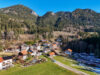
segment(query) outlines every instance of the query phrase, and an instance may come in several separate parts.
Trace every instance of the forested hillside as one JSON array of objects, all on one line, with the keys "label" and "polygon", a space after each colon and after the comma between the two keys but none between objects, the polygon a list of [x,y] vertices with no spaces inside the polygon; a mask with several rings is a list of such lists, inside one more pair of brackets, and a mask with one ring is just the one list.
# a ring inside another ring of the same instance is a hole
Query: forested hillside
[{"label": "forested hillside", "polygon": [[78,26],[83,25],[81,26],[88,25],[94,25],[92,26],[96,25],[99,26],[100,24],[100,13],[96,13],[96,12],[90,9],[76,9],[75,11],[71,12],[59,12],[55,13],[51,12],[46,13],[45,15],[40,18],[39,23],[41,25],[52,25],[59,28],[62,28],[73,25],[74,26]]},{"label": "forested hillside", "polygon": [[[48,12],[44,15],[42,16],[38,16],[34,11],[27,7],[22,5],[16,5],[14,6],[13,6],[5,8],[1,8],[0,11],[0,33],[1,37],[0,38],[6,39],[10,39],[15,37],[17,38],[19,34],[42,34],[43,36],[48,32],[49,32],[48,34],[52,35],[52,31],[59,31],[59,30],[61,31],[65,29],[66,31],[67,29],[67,27],[75,27],[76,29],[80,29],[80,30],[86,26],[96,26],[91,28],[95,28],[98,32],[99,30],[100,29],[96,29],[99,27],[100,23],[100,13],[96,13],[96,12],[90,9],[76,9],[75,11],[71,12],[62,12],[64,11],[54,13],[52,12]],[[78,27],[81,26],[83,27],[81,29],[76,27]]]}]

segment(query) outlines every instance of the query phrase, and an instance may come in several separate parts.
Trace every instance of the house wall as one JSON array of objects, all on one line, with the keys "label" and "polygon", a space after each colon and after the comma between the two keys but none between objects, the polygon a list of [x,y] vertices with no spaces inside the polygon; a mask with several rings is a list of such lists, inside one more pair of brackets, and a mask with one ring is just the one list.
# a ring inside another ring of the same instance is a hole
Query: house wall
[{"label": "house wall", "polygon": [[2,61],[0,64],[0,70],[2,70]]},{"label": "house wall", "polygon": [[5,68],[6,68],[12,65],[12,59],[8,59],[10,60],[6,60],[2,62],[2,69]]},{"label": "house wall", "polygon": [[37,50],[42,50],[43,49],[40,45],[39,47],[38,45]]},{"label": "house wall", "polygon": [[23,58],[23,60],[26,60],[27,59],[27,55],[24,55]]},{"label": "house wall", "polygon": [[34,56],[38,53],[35,51],[30,55]]},{"label": "house wall", "polygon": [[65,54],[71,55],[72,53],[68,51],[65,51]]}]

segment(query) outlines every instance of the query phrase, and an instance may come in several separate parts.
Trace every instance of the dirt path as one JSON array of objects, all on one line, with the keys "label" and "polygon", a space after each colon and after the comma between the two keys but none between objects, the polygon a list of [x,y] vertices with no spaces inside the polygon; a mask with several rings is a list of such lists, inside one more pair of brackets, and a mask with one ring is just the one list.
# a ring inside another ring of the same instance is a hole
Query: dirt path
[{"label": "dirt path", "polygon": [[66,69],[76,73],[80,75],[90,75],[81,71],[79,71],[66,65],[58,61],[55,61],[54,63]]}]

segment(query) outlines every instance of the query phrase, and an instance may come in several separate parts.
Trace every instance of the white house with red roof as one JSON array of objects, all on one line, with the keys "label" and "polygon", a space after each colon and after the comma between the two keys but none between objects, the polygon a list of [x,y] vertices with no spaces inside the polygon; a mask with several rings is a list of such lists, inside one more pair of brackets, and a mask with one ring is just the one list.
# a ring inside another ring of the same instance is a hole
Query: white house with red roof
[{"label": "white house with red roof", "polygon": [[6,57],[0,57],[0,70],[8,68],[12,66],[13,65],[12,62],[13,64],[12,56],[8,56]]}]

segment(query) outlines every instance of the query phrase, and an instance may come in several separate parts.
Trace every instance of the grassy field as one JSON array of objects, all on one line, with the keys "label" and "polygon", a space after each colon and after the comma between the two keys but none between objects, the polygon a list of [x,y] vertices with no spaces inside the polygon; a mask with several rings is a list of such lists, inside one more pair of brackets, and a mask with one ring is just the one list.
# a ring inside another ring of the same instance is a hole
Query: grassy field
[{"label": "grassy field", "polygon": [[84,72],[90,75],[98,75],[96,73],[82,69],[85,67],[79,66],[78,66],[76,61],[73,60],[65,57],[60,56],[57,56],[53,58],[61,62],[62,63],[67,65],[71,67]]},{"label": "grassy field", "polygon": [[63,68],[62,68],[50,61],[49,61],[41,64],[36,64],[32,66],[28,67],[22,68],[18,65],[17,65],[14,67],[7,70],[0,71],[0,75],[78,75],[70,71],[66,70]]}]

